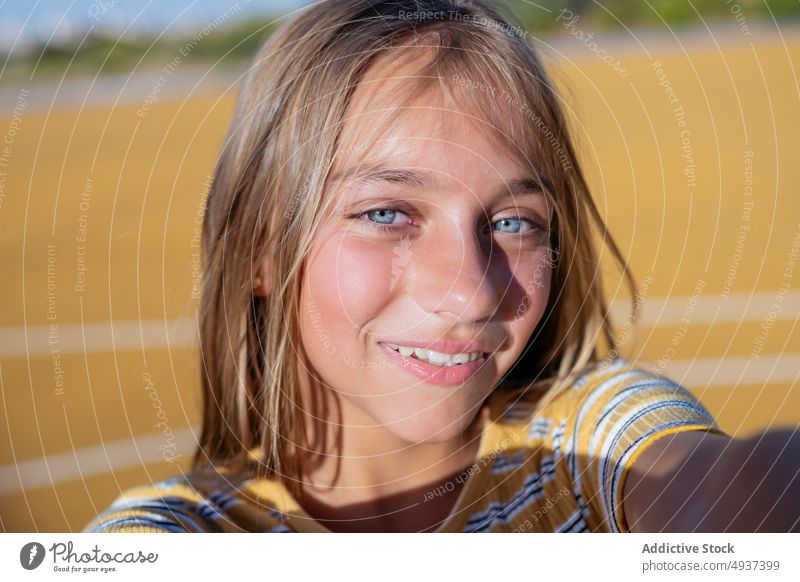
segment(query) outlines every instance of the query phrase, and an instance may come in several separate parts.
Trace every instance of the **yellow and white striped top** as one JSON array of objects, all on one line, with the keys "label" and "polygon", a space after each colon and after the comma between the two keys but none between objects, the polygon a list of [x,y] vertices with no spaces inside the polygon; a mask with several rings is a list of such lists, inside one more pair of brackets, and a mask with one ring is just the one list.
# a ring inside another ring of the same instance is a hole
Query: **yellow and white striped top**
[{"label": "yellow and white striped top", "polygon": [[[522,399],[507,405],[482,432],[478,456],[474,464],[459,476],[464,485],[449,516],[436,531],[447,532],[567,532],[628,531],[622,504],[622,494],[627,471],[637,456],[656,439],[689,429],[721,432],[709,413],[684,386],[635,366],[622,359],[588,370],[568,389],[537,411],[534,402]],[[328,529],[309,516],[278,479],[254,479],[237,482],[228,478],[224,467],[200,473],[195,472],[126,491],[84,528],[84,532],[324,532]],[[443,492],[430,491],[421,502]],[[489,398],[489,406],[496,406],[496,399]]]}]

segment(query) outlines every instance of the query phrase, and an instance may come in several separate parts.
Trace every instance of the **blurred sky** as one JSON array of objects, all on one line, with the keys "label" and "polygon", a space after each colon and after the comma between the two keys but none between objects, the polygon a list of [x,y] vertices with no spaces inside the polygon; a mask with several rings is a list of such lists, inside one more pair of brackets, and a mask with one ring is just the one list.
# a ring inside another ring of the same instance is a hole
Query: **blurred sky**
[{"label": "blurred sky", "polygon": [[59,43],[81,38],[91,28],[96,31],[116,35],[130,26],[128,34],[152,36],[160,34],[183,34],[201,27],[229,10],[230,22],[258,16],[280,15],[308,4],[312,0],[245,0],[231,1],[209,0],[151,0],[135,2],[128,0],[0,0],[0,51],[5,53],[22,51],[39,42]]}]

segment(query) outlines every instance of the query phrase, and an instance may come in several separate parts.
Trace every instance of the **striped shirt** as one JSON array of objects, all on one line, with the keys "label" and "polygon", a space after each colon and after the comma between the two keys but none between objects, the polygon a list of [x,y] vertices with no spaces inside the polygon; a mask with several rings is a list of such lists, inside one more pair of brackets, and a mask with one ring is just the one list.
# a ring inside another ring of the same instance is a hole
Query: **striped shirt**
[{"label": "striped shirt", "polygon": [[[506,410],[494,411],[480,438],[480,448],[475,463],[454,479],[463,485],[452,511],[436,532],[629,532],[622,504],[622,494],[627,472],[638,455],[657,439],[690,429],[721,433],[712,416],[685,387],[619,359],[601,366],[596,365],[545,406],[537,409],[535,401],[523,397],[507,405],[490,396],[489,406],[503,406]],[[85,527],[83,532],[327,532],[327,528],[309,516],[278,479],[252,479],[239,482],[228,477],[224,467],[212,470],[190,473],[125,491]],[[421,504],[454,488],[452,480],[421,498]]]}]

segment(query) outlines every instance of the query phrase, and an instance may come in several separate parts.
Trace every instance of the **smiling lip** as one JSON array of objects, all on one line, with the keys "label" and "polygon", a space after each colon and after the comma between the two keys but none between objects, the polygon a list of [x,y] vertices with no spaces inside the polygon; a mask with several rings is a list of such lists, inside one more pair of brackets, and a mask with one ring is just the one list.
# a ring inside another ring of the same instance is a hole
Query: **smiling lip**
[{"label": "smiling lip", "polygon": [[[425,383],[446,386],[455,386],[465,382],[479,371],[488,359],[486,355],[465,364],[449,366],[437,366],[411,356],[405,357],[381,341],[381,348],[388,356],[394,362],[402,369],[415,376]],[[404,341],[401,345],[413,347],[420,347]],[[486,351],[488,350],[473,349],[472,351]],[[442,352],[446,353],[464,353],[462,352]]]}]

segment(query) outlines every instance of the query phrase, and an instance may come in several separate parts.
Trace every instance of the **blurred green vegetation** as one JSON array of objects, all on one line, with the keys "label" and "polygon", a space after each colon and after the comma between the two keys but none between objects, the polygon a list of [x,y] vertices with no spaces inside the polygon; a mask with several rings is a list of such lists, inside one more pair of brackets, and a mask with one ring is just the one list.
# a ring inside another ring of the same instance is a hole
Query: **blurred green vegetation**
[{"label": "blurred green vegetation", "polygon": [[159,69],[180,58],[180,66],[196,64],[207,66],[219,62],[219,66],[243,63],[252,58],[260,44],[276,25],[274,19],[245,21],[213,29],[201,29],[186,37],[153,39],[127,39],[92,33],[80,45],[70,46],[52,44],[38,48],[24,55],[11,57],[1,80],[50,78],[61,76],[132,72],[143,69]]},{"label": "blurred green vegetation", "polygon": [[800,2],[796,0],[647,0],[552,0],[543,4],[552,12],[547,12],[533,4],[521,0],[511,2],[512,11],[516,14],[527,30],[533,33],[543,33],[556,31],[562,27],[566,16],[577,16],[584,27],[596,30],[609,30],[636,27],[650,27],[663,28],[668,25],[702,25],[702,21],[716,21],[731,22],[735,25],[743,21],[748,24],[780,18],[800,16]]},{"label": "blurred green vegetation", "polygon": [[[181,66],[197,64],[207,67],[219,61],[220,66],[245,63],[254,55],[259,45],[275,26],[275,20],[254,18],[213,29],[205,29],[183,38],[162,38],[158,40],[139,38],[122,39],[91,33],[80,46],[49,45],[39,47],[24,54],[11,56],[0,79],[0,83],[24,79],[57,78],[62,76],[133,72],[150,68],[160,69],[179,57]],[[702,25],[702,21],[722,21],[734,26],[751,25],[760,21],[772,22],[772,18],[797,18],[800,14],[800,0],[647,0],[551,0],[544,4],[550,12],[524,0],[506,0],[512,12],[529,32],[536,35],[557,35],[563,32],[564,23],[577,16],[573,24],[583,30],[611,30],[629,28]]]}]

